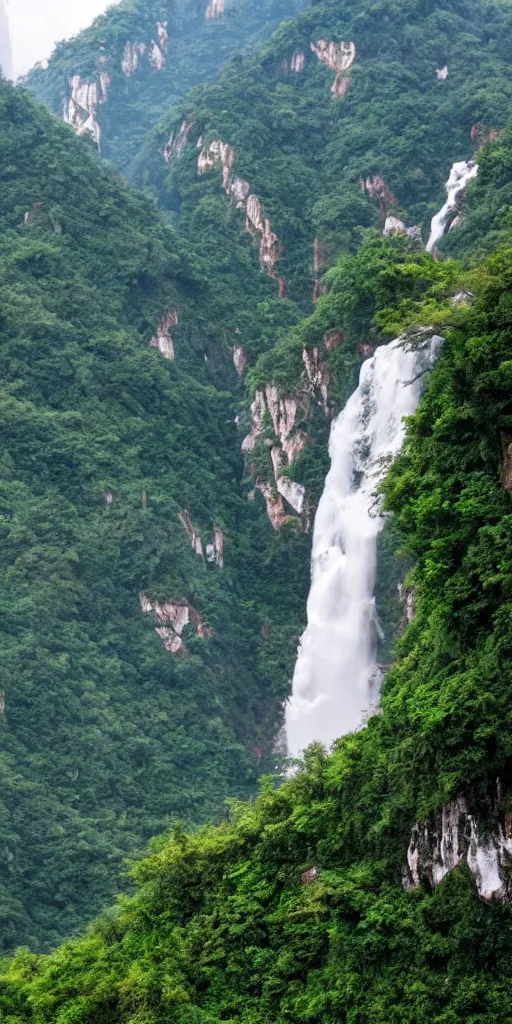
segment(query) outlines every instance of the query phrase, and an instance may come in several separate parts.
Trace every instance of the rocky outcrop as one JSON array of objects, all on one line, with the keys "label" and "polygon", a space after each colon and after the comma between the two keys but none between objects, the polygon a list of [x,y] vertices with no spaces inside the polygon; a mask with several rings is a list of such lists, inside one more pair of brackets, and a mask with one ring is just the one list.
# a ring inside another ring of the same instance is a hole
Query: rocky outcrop
[{"label": "rocky outcrop", "polygon": [[150,49],[149,58],[151,64],[155,70],[160,71],[165,64],[166,59],[168,39],[167,22],[157,22],[157,40],[152,40]]},{"label": "rocky outcrop", "polygon": [[320,240],[317,236],[313,244],[313,267],[314,281],[312,301],[316,303],[321,293],[321,286],[320,281],[322,273],[325,269],[326,263],[323,256]]},{"label": "rocky outcrop", "polygon": [[225,0],[211,0],[207,7],[205,15],[206,19],[212,19],[217,17],[223,13],[225,8]]},{"label": "rocky outcrop", "polygon": [[323,341],[326,350],[329,354],[336,350],[345,339],[344,332],[336,328],[328,331],[324,334]]},{"label": "rocky outcrop", "polygon": [[282,497],[276,493],[273,487],[269,482],[258,479],[256,482],[256,489],[260,491],[265,500],[268,517],[272,526],[277,532],[290,518],[286,513]]},{"label": "rocky outcrop", "polygon": [[[210,563],[215,563],[220,569],[224,568],[224,532],[220,526],[214,525],[213,542],[206,544],[206,560]],[[189,511],[185,510],[178,514],[178,518],[184,527],[190,538],[193,549],[198,556],[204,559],[203,541],[199,532],[192,522]]]},{"label": "rocky outcrop", "polygon": [[121,62],[121,66],[124,76],[129,77],[135,73],[139,65],[141,59],[145,54],[147,50],[147,45],[143,42],[127,42],[124,48],[123,55]]},{"label": "rocky outcrop", "polygon": [[224,532],[220,526],[214,526],[213,559],[209,558],[216,563],[219,568],[224,568]]},{"label": "rocky outcrop", "polygon": [[448,78],[449,72],[448,66],[444,65],[441,69],[436,69],[436,76],[438,81],[444,81]]},{"label": "rocky outcrop", "polygon": [[98,107],[107,101],[111,79],[109,74],[105,72],[99,72],[97,77],[92,80],[82,79],[80,75],[73,76],[69,81],[70,96],[64,101],[62,112],[63,121],[72,126],[78,135],[90,133],[99,149],[101,142],[101,130],[97,120]]},{"label": "rocky outcrop", "polygon": [[405,624],[409,624],[413,621],[415,614],[415,601],[416,597],[414,589],[407,589],[401,582],[397,586],[399,598],[403,605],[405,614],[404,613]]},{"label": "rocky outcrop", "polygon": [[421,241],[421,228],[418,224],[411,227],[407,227],[402,220],[392,215],[388,215],[385,221],[383,231],[384,237],[399,236],[405,236],[417,241]]},{"label": "rocky outcrop", "polygon": [[[288,518],[283,499],[298,516],[307,514],[307,498],[304,486],[293,480],[289,472],[307,443],[309,437],[299,422],[310,418],[314,401],[319,404],[326,416],[330,413],[328,397],[329,374],[321,358],[319,350],[316,346],[313,350],[303,349],[304,368],[296,394],[292,396],[283,396],[275,385],[269,384],[262,390],[256,391],[251,408],[251,429],[242,442],[242,450],[246,454],[249,467],[254,472],[254,466],[251,462],[250,454],[263,439],[268,427],[272,427],[273,437],[265,438],[265,443],[268,447],[273,471],[273,482],[263,480],[257,475],[255,486],[265,498],[269,518],[275,529],[279,529]],[[341,332],[330,332],[333,345],[338,344],[342,337]]]},{"label": "rocky outcrop", "polygon": [[141,41],[128,41],[125,45],[121,62],[121,67],[125,77],[131,77],[137,70],[143,57],[147,54],[151,65],[155,70],[161,71],[166,60],[168,41],[167,21],[163,22],[157,22],[156,31],[156,38],[152,39],[149,45]]},{"label": "rocky outcrop", "polygon": [[114,501],[114,497],[113,493],[111,489],[107,488],[104,492],[104,499],[107,506],[111,506],[112,505]]},{"label": "rocky outcrop", "polygon": [[54,214],[46,205],[41,202],[35,202],[32,207],[24,213],[24,226],[29,227],[35,226],[53,231],[55,234],[62,235],[62,226],[60,222]]},{"label": "rocky outcrop", "polygon": [[169,312],[167,316],[161,319],[158,326],[156,334],[150,341],[150,347],[157,348],[165,358],[175,360],[175,353],[174,344],[171,332],[173,327],[179,323],[178,311],[174,309]]},{"label": "rocky outcrop", "polygon": [[479,148],[488,143],[492,143],[496,141],[500,138],[501,132],[496,129],[488,129],[483,123],[476,123],[472,125],[471,132],[471,140]]},{"label": "rocky outcrop", "polygon": [[502,442],[504,454],[504,458],[503,467],[501,475],[501,482],[504,489],[508,491],[512,491],[512,434],[502,434]]},{"label": "rocky outcrop", "polygon": [[163,151],[163,155],[166,163],[170,163],[174,160],[179,159],[187,143],[190,132],[193,126],[193,121],[184,120],[176,132],[172,132],[166,145]]},{"label": "rocky outcrop", "polygon": [[306,393],[312,398],[319,394],[321,398],[321,404],[326,417],[329,412],[328,393],[328,389],[330,382],[329,373],[320,355],[319,347],[315,347],[311,350],[304,348],[303,353],[303,361],[305,366],[305,370],[302,377],[302,384]]},{"label": "rocky outcrop", "polygon": [[360,178],[360,186],[362,191],[367,193],[370,197],[379,201],[379,206],[380,216],[384,222],[389,215],[390,209],[398,203],[381,174],[372,175]]},{"label": "rocky outcrop", "polygon": [[196,554],[202,558],[204,558],[202,539],[199,533],[193,525],[188,510],[179,513],[178,517],[189,536],[191,540],[192,547]]},{"label": "rocky outcrop", "polygon": [[184,653],[185,645],[182,636],[185,627],[190,624],[194,626],[197,636],[205,638],[211,635],[211,630],[205,627],[196,609],[187,602],[177,601],[153,602],[146,593],[142,592],[140,596],[140,605],[143,613],[152,615],[154,620],[160,624],[155,627],[155,632],[163,640],[166,650],[173,654]]},{"label": "rocky outcrop", "polygon": [[355,43],[342,41],[338,43],[323,39],[311,43],[311,49],[321,63],[325,64],[335,72],[335,79],[330,91],[334,99],[344,96],[352,80],[346,75],[355,60],[356,52]]},{"label": "rocky outcrop", "polygon": [[303,51],[296,50],[290,59],[285,59],[282,64],[283,71],[298,74],[302,73],[305,69],[306,61],[305,55]]},{"label": "rocky outcrop", "polygon": [[239,377],[243,377],[247,366],[247,353],[245,347],[242,345],[237,345],[233,347],[233,362],[237,373]]},{"label": "rocky outcrop", "polygon": [[269,219],[264,216],[260,200],[251,190],[249,183],[244,179],[232,174],[235,156],[233,147],[219,139],[215,139],[207,145],[202,146],[198,159],[198,172],[202,174],[220,165],[222,172],[222,181],[224,190],[228,196],[232,197],[237,208],[244,210],[246,215],[246,230],[259,239],[259,259],[261,267],[278,282],[280,298],[285,296],[285,280],[276,271],[276,265],[282,253],[282,247],[277,236],[273,231]]},{"label": "rocky outcrop", "polygon": [[414,827],[403,872],[403,884],[406,889],[414,889],[426,884],[434,889],[453,870],[465,861],[475,880],[479,894],[486,901],[499,900],[509,902],[512,898],[512,814],[505,813],[491,834],[485,834],[481,828],[476,814],[472,813],[468,799],[462,794],[448,803],[427,822]]},{"label": "rocky outcrop", "polygon": [[291,58],[290,65],[290,70],[294,73],[298,74],[303,72],[305,68],[305,56],[304,52],[300,51],[295,51]]}]

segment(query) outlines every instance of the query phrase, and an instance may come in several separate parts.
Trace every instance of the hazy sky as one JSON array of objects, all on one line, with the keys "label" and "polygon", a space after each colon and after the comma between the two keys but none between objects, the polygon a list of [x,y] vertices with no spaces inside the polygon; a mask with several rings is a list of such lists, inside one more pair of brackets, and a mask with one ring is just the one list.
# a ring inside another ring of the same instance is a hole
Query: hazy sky
[{"label": "hazy sky", "polygon": [[94,17],[102,13],[114,0],[7,0],[7,11],[9,19],[14,71],[15,76],[25,73],[35,62],[43,59],[49,55],[56,41],[69,37],[88,25]]}]

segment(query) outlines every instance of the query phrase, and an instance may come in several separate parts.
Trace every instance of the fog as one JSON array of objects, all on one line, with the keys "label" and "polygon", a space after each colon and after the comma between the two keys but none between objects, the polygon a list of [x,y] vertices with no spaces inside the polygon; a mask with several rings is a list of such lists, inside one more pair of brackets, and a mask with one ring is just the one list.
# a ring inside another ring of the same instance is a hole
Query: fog
[{"label": "fog", "polygon": [[57,41],[70,37],[89,25],[94,18],[112,5],[112,0],[5,0],[10,30],[13,70],[15,77],[26,73],[35,63],[48,57]]}]

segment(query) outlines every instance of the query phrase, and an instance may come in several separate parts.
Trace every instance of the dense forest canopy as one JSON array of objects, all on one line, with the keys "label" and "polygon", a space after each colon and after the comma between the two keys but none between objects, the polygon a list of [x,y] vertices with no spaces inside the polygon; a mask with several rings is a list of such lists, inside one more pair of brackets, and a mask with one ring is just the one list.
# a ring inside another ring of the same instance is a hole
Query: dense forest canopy
[{"label": "dense forest canopy", "polygon": [[[88,137],[78,139],[23,91],[0,83],[0,347],[3,429],[0,525],[0,657],[3,669],[0,841],[3,966],[0,976],[0,1019],[9,1024],[420,1024],[509,1024],[512,925],[511,574],[512,411],[511,394],[512,139],[511,104],[512,8],[489,0],[321,0],[311,5],[173,5],[133,0],[111,10],[27,78],[30,90]],[[314,744],[294,771],[282,774],[280,728],[307,602],[312,523],[329,464],[327,442],[332,419],[350,397],[363,359],[394,337],[413,347],[435,334],[444,339],[435,368],[424,373],[422,400],[380,491],[385,511],[375,596],[384,676],[381,705],[362,730],[339,739],[330,753]],[[432,255],[425,252],[431,217],[442,204],[450,167],[456,161],[476,161],[473,179],[457,200],[452,226]],[[158,832],[145,859],[122,871]]]},{"label": "dense forest canopy", "polygon": [[[53,943],[96,912],[118,882],[124,856],[142,849],[146,840],[176,815],[190,824],[220,815],[225,796],[248,795],[270,750],[293,659],[295,618],[302,618],[306,592],[285,588],[283,575],[307,558],[307,538],[291,534],[288,547],[278,548],[262,505],[248,502],[235,423],[237,384],[230,357],[222,362],[224,338],[220,319],[216,336],[204,264],[157,215],[150,202],[134,194],[100,162],[88,140],[79,140],[19,91],[3,84],[0,88],[1,170],[1,290],[0,349],[2,392],[1,660],[5,710],[2,719],[2,942]],[[187,657],[169,655],[151,616],[141,614],[140,593],[192,609],[184,637]],[[166,358],[149,342],[171,310],[179,310],[179,324],[171,324],[176,360]],[[193,550],[183,512],[202,539],[203,555]],[[217,528],[225,546],[221,557],[207,558]],[[272,622],[272,635],[262,636],[264,622]]]}]

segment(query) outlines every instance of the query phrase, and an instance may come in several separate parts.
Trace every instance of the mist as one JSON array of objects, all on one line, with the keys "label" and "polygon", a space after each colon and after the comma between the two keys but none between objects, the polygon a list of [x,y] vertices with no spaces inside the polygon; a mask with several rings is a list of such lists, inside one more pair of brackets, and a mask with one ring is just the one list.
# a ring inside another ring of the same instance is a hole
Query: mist
[{"label": "mist", "polygon": [[75,34],[89,25],[94,18],[113,4],[111,0],[31,0],[5,0],[0,0],[0,56],[2,52],[3,40],[2,4],[6,4],[9,25],[12,57],[12,74],[16,77],[24,74],[37,62],[49,57],[56,43]]}]

